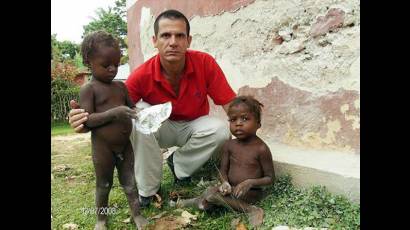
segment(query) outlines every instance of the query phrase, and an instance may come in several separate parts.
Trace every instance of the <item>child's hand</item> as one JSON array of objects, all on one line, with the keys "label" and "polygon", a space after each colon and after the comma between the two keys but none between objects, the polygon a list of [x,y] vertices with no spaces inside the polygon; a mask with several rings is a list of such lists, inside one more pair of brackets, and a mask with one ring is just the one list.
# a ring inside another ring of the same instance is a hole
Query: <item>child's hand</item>
[{"label": "child's hand", "polygon": [[252,186],[252,182],[251,184],[249,180],[248,180],[246,180],[235,186],[233,193],[233,195],[237,198],[241,197],[242,196],[248,192]]},{"label": "child's hand", "polygon": [[137,114],[135,110],[123,105],[124,106],[119,106],[114,108],[110,110],[110,112],[116,121],[117,120],[130,119],[134,119],[138,116],[135,114]]},{"label": "child's hand", "polygon": [[139,120],[139,118],[137,114],[144,109],[136,107],[135,107],[133,109],[135,113],[136,114],[134,119],[137,121]]},{"label": "child's hand", "polygon": [[219,189],[218,189],[221,194],[225,196],[226,195],[231,193],[232,192],[232,188],[230,184],[226,181],[225,180],[222,184],[222,185],[219,186]]}]

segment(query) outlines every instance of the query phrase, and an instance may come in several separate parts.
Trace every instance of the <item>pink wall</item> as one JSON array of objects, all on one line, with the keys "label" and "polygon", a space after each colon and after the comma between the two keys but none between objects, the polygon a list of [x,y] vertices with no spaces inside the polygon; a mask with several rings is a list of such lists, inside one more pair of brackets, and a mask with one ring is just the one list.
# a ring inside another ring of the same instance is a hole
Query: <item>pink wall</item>
[{"label": "pink wall", "polygon": [[228,0],[197,0],[193,1],[181,0],[139,0],[131,7],[130,7],[127,13],[128,41],[129,62],[131,71],[139,65],[143,63],[143,56],[141,51],[139,24],[140,26],[141,10],[142,7],[150,8],[155,17],[160,13],[166,9],[175,9],[181,11],[189,20],[195,15],[201,16],[214,15],[226,11],[232,11],[241,7],[241,6],[245,6],[254,2],[254,0],[238,0],[234,1]]}]

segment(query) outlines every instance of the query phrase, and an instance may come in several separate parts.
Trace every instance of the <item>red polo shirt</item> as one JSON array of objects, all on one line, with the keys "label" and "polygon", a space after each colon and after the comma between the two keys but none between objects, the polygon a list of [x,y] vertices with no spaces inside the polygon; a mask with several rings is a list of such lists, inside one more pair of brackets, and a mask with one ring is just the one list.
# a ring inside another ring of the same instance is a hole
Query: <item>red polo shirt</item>
[{"label": "red polo shirt", "polygon": [[230,102],[236,95],[228,83],[223,72],[214,59],[208,54],[198,51],[189,50],[186,52],[185,67],[180,82],[179,96],[176,96],[170,84],[161,73],[160,62],[160,56],[157,55],[148,60],[132,72],[125,83],[128,89],[131,100],[135,103],[142,98],[146,102],[153,105],[171,101],[172,105],[171,120],[192,120],[209,113],[209,105],[207,96],[208,94],[216,105],[224,105]]}]

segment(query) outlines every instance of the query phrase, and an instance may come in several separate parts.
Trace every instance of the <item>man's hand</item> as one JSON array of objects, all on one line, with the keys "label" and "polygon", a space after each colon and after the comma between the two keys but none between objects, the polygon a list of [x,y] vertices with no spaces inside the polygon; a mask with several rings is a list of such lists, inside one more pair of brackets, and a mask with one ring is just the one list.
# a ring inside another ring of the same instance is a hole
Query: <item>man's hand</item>
[{"label": "man's hand", "polygon": [[90,131],[86,128],[85,128],[83,123],[87,121],[88,119],[88,115],[89,115],[84,109],[80,109],[80,107],[76,101],[75,100],[71,100],[70,103],[71,111],[70,109],[69,116],[69,121],[70,125],[74,130],[75,132],[80,133],[84,133]]},{"label": "man's hand", "polygon": [[219,187],[218,189],[221,194],[225,196],[226,195],[230,194],[232,192],[232,188],[230,184],[226,181],[224,181]]},{"label": "man's hand", "polygon": [[239,198],[248,192],[252,186],[252,182],[251,184],[250,180],[245,180],[239,184],[234,188],[233,195],[237,198]]}]

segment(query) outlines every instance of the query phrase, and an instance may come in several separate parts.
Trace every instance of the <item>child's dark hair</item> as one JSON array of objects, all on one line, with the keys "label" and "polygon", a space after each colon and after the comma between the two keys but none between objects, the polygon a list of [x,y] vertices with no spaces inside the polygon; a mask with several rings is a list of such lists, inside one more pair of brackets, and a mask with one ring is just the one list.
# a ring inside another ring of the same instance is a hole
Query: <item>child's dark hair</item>
[{"label": "child's dark hair", "polygon": [[245,104],[248,107],[249,111],[249,112],[253,113],[258,123],[261,124],[261,112],[263,105],[262,103],[261,103],[253,97],[248,95],[246,96],[238,96],[232,100],[232,101],[229,106],[229,109],[234,106],[241,104]]},{"label": "child's dark hair", "polygon": [[159,27],[159,23],[160,19],[164,18],[173,19],[182,19],[185,23],[186,24],[187,36],[189,36],[190,30],[190,25],[188,20],[185,15],[178,11],[173,9],[169,9],[171,10],[167,10],[158,15],[154,23],[154,32],[156,37],[158,34]]},{"label": "child's dark hair", "polygon": [[110,47],[117,48],[115,49],[120,49],[118,40],[116,39],[110,34],[104,31],[97,31],[89,34],[85,36],[81,45],[81,54],[83,58],[83,64],[87,66],[89,66],[89,61],[101,46]]}]

